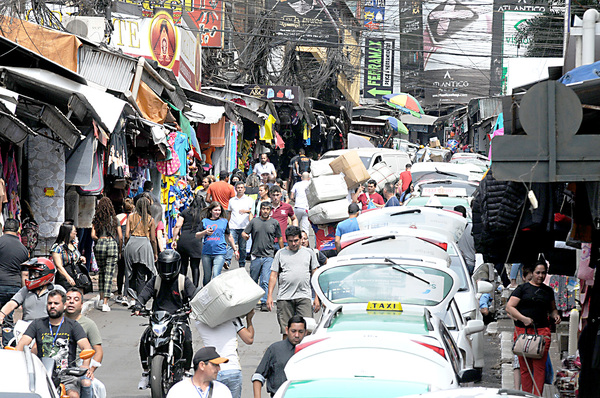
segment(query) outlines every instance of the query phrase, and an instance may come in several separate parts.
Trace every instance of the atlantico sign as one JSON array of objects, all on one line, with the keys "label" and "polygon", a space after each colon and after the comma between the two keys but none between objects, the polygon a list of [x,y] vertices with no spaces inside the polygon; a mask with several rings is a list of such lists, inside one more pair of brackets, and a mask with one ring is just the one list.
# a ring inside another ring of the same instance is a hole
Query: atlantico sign
[{"label": "atlantico sign", "polygon": [[379,98],[387,94],[391,94],[393,90],[394,48],[394,40],[374,39],[366,39],[364,87],[364,98]]}]

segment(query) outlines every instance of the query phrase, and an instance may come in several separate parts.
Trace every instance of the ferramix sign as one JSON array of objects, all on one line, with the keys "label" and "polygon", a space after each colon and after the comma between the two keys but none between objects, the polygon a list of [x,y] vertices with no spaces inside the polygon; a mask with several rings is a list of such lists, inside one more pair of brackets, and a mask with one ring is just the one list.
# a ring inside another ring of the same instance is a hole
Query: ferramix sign
[{"label": "ferramix sign", "polygon": [[387,40],[375,38],[367,38],[365,42],[366,51],[364,64],[365,68],[364,83],[364,98],[379,98],[387,94],[391,94],[393,90],[394,50],[394,40]]}]

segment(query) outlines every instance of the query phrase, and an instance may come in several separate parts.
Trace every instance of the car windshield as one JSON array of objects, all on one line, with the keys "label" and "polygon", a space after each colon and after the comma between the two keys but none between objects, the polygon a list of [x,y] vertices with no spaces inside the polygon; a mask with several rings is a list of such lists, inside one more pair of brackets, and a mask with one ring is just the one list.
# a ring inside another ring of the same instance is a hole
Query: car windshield
[{"label": "car windshield", "polygon": [[360,159],[367,170],[371,167],[370,166],[371,157],[369,157],[361,156]]},{"label": "car windshield", "polygon": [[429,284],[398,270],[391,264],[353,264],[337,267],[333,267],[321,273],[318,278],[318,285],[327,299],[336,304],[355,303],[367,303],[371,301],[391,301],[409,304],[431,306],[436,305],[443,301],[452,289],[453,279],[448,273],[438,269],[402,264],[402,268],[429,282]]}]

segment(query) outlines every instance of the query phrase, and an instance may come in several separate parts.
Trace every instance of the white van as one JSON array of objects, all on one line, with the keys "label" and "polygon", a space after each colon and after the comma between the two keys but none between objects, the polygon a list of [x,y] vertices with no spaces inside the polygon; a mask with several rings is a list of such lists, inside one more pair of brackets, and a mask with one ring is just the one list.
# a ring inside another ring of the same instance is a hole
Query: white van
[{"label": "white van", "polygon": [[387,148],[355,148],[351,149],[335,150],[327,152],[320,158],[324,160],[327,159],[332,160],[350,151],[356,151],[358,154],[366,169],[368,170],[376,164],[383,161],[397,175],[405,170],[406,164],[412,164],[410,157],[406,152]]}]

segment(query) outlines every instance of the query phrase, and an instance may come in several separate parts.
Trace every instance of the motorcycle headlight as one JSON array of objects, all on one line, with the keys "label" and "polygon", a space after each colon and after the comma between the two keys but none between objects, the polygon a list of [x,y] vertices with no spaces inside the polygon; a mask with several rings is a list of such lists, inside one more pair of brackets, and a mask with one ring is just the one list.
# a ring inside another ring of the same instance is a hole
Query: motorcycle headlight
[{"label": "motorcycle headlight", "polygon": [[158,337],[162,336],[166,330],[167,329],[167,325],[166,323],[164,324],[153,324],[152,326],[152,330],[154,334]]}]

